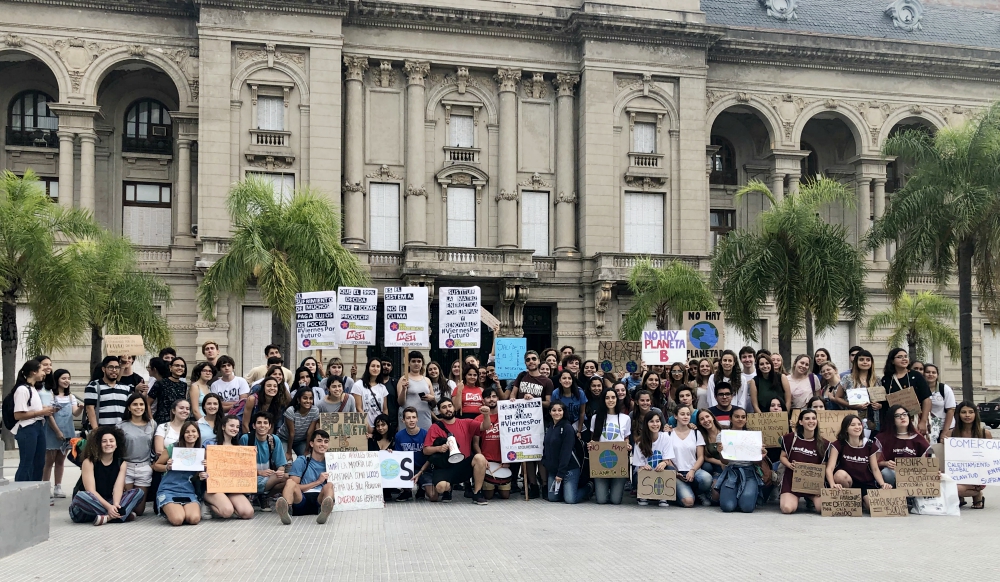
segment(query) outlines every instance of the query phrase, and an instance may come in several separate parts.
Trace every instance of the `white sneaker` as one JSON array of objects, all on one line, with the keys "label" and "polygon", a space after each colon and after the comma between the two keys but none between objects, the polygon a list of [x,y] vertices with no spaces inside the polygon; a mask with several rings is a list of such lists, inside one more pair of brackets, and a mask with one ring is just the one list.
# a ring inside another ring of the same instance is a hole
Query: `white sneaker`
[{"label": "white sneaker", "polygon": [[61,485],[56,485],[54,488],[53,492],[52,497],[57,498],[66,498],[66,496],[61,487]]},{"label": "white sneaker", "polygon": [[670,503],[666,500],[660,500],[658,504],[659,508],[668,508]]},{"label": "white sneaker", "polygon": [[638,499],[637,502],[638,505],[642,506],[646,506],[649,504],[648,500],[644,499]]}]

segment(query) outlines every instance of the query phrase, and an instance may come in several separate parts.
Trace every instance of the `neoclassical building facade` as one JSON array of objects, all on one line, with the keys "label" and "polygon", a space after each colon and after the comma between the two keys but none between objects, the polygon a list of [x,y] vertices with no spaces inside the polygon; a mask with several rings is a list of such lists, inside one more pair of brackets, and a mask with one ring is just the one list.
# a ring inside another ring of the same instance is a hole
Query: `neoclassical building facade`
[{"label": "neoclassical building facade", "polygon": [[[180,354],[193,359],[201,342],[214,339],[246,369],[260,362],[271,318],[255,295],[219,301],[215,322],[198,315],[194,291],[205,270],[226,251],[230,230],[225,197],[231,184],[252,173],[273,181],[278,196],[307,185],[341,204],[343,241],[370,270],[378,287],[417,284],[435,286],[478,284],[504,335],[525,335],[534,347],[569,344],[595,356],[599,340],[614,339],[631,299],[624,280],[640,255],[659,263],[675,258],[706,271],[713,246],[730,230],[751,225],[767,203],[751,196],[735,202],[734,191],[752,179],[764,180],[779,197],[817,174],[838,179],[857,193],[857,209],[825,208],[824,218],[847,226],[857,241],[905,180],[907,170],[878,153],[888,137],[905,126],[937,129],[962,123],[1000,95],[1000,12],[985,0],[856,0],[623,0],[605,3],[582,0],[497,1],[284,0],[266,3],[249,0],[0,0],[0,102],[3,124],[0,166],[18,173],[34,169],[57,204],[90,209],[101,223],[135,242],[143,268],[156,272],[173,287],[175,301],[165,307]],[[978,311],[974,312],[976,385],[1000,387],[1000,342]],[[845,322],[817,338],[843,366],[849,345],[863,343],[879,356],[887,351],[884,335],[870,338],[861,326]],[[870,254],[870,313],[887,307],[881,284],[892,246]],[[754,345],[777,348],[776,316],[768,311]],[[66,353],[83,376],[88,347]],[[958,364],[943,361],[945,379],[958,382]],[[730,328],[727,343],[736,348],[748,341]],[[917,277],[913,289],[933,289],[930,277]]]}]

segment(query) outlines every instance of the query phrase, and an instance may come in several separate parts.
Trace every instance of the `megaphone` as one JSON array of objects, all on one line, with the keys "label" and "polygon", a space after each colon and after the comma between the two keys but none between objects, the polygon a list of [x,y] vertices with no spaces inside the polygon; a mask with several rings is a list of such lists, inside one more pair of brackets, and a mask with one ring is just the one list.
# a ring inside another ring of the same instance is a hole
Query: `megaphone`
[{"label": "megaphone", "polygon": [[454,435],[447,436],[447,442],[449,449],[449,463],[458,463],[464,460],[465,456],[461,451]]}]

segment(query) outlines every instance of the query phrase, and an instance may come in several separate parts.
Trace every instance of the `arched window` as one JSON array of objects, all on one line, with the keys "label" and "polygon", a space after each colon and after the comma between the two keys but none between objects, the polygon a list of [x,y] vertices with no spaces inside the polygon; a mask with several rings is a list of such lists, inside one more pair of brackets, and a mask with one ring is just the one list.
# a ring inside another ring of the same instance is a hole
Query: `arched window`
[{"label": "arched window", "polygon": [[58,148],[58,139],[56,133],[58,126],[58,118],[49,108],[47,104],[56,101],[48,95],[39,91],[26,91],[17,95],[12,101],[9,109],[6,141],[8,145]]},{"label": "arched window", "polygon": [[712,135],[710,144],[719,148],[712,156],[711,162],[712,166],[710,176],[710,184],[725,185],[738,185],[738,177],[736,167],[734,148],[728,140],[718,135]]},{"label": "arched window", "polygon": [[802,142],[800,149],[809,151],[808,156],[800,160],[800,178],[801,182],[816,180],[819,173],[818,164],[818,157],[814,148],[806,142]]},{"label": "arched window", "polygon": [[123,140],[123,152],[131,152],[148,153],[169,155],[173,154],[171,119],[166,106],[156,100],[148,99],[143,99],[133,103],[129,108],[125,116]]}]

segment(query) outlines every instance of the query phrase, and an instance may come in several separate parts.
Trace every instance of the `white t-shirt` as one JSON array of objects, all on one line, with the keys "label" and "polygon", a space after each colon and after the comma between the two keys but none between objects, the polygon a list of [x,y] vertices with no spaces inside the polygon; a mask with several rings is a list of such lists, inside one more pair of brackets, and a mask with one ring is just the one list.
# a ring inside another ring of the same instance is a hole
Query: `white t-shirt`
[{"label": "white t-shirt", "polygon": [[154,435],[163,438],[163,443],[164,447],[174,444],[179,440],[179,431],[171,426],[170,423],[164,423],[156,426],[156,430]]},{"label": "white t-shirt", "polygon": [[[23,412],[40,411],[44,407],[40,396],[35,388],[26,384],[16,386],[13,398],[14,407],[13,408],[14,412]],[[16,435],[20,427],[27,426],[46,419],[40,415],[32,418],[17,421],[11,431],[11,433]]]},{"label": "white t-shirt", "polygon": [[943,390],[943,397],[937,387],[931,387],[931,415],[937,418],[944,419],[946,415],[946,409],[951,408],[956,408],[957,404],[954,392],[952,388],[944,383]]},{"label": "white t-shirt", "polygon": [[[599,442],[626,441],[631,433],[631,420],[628,414],[618,413],[620,414],[608,415],[600,437]],[[592,432],[595,430],[596,414],[591,419],[590,427]]]},{"label": "white t-shirt", "polygon": [[674,461],[674,465],[678,471],[686,472],[692,469],[697,460],[697,446],[704,446],[705,442],[700,432],[696,430],[690,430],[686,438],[680,439],[676,430],[669,434],[671,444],[673,448]]},{"label": "white t-shirt", "polygon": [[633,446],[632,465],[638,467],[649,465],[655,469],[656,465],[665,460],[672,460],[674,456],[673,446],[669,434],[661,432],[652,444],[652,454],[648,459],[643,454],[638,444]]},{"label": "white t-shirt", "polygon": [[[739,387],[731,386],[734,392],[733,397],[731,402],[732,406],[746,409],[749,397],[748,382],[748,377],[743,375],[741,379],[741,384]],[[715,374],[709,378],[708,384],[708,388],[706,396],[707,408],[713,407],[718,405],[714,392],[715,384]],[[699,398],[699,408],[702,408],[701,404]]]},{"label": "white t-shirt", "polygon": [[359,382],[355,389],[355,393],[360,393],[362,400],[362,406],[367,415],[369,426],[374,426],[374,422],[378,415],[382,413],[382,405],[388,395],[388,390],[383,384],[379,383],[372,387],[363,386],[363,382]]},{"label": "white t-shirt", "polygon": [[219,395],[224,402],[235,402],[239,400],[241,396],[249,394],[250,390],[249,385],[245,379],[235,375],[232,380],[227,382],[220,378],[212,383],[211,388],[212,392]]}]

